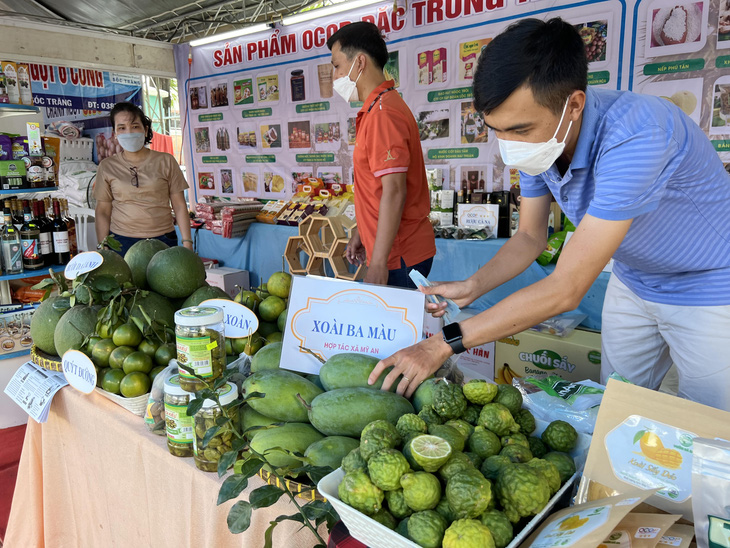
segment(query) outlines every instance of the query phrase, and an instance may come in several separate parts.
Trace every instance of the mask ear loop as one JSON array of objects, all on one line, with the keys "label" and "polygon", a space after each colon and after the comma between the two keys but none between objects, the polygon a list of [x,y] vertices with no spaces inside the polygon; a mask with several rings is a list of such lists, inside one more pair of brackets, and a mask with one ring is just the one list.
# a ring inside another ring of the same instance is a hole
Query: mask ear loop
[{"label": "mask ear loop", "polygon": [[[567,111],[567,107],[570,100],[570,95],[567,99],[562,112],[560,121],[553,136],[551,140],[555,139],[557,143],[557,136],[559,129],[563,122],[565,114]],[[571,119],[568,128],[567,128],[565,137],[562,142],[564,144],[567,140],[567,136],[572,126],[572,121]]]}]

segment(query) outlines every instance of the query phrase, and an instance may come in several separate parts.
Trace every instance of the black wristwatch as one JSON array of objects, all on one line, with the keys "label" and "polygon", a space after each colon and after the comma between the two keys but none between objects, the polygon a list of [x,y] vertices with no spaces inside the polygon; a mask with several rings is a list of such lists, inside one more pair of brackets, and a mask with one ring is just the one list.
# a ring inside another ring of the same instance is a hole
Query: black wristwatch
[{"label": "black wristwatch", "polygon": [[451,348],[454,354],[460,354],[466,351],[466,349],[462,343],[462,334],[460,326],[458,322],[455,322],[450,324],[445,325],[442,330],[444,340]]}]

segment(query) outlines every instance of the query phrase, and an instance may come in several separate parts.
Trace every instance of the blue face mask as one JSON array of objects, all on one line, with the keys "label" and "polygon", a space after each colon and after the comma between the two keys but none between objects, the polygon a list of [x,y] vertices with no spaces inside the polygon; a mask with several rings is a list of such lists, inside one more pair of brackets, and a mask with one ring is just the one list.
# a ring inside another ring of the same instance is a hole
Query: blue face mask
[{"label": "blue face mask", "polygon": [[117,134],[116,137],[118,142],[123,149],[128,152],[136,152],[142,149],[145,143],[145,133],[124,133],[122,134]]}]

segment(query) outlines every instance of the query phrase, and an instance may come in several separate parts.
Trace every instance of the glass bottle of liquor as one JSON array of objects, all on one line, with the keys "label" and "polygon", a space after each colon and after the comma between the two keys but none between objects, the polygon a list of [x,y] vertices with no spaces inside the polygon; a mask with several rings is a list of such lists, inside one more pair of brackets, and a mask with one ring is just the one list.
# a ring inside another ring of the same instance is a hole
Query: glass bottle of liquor
[{"label": "glass bottle of liquor", "polygon": [[70,259],[70,252],[68,228],[61,215],[60,204],[56,198],[52,200],[53,209],[52,236],[53,238],[53,251],[54,263],[62,265],[67,264]]},{"label": "glass bottle of liquor", "polygon": [[457,193],[457,202],[454,206],[453,223],[454,226],[458,226],[458,216],[459,204],[465,204],[465,199],[464,190],[459,190]]},{"label": "glass bottle of liquor", "polygon": [[45,263],[43,257],[40,247],[40,228],[35,220],[30,208],[29,201],[23,201],[24,209],[24,222],[20,230],[20,234],[23,252],[23,265],[24,269],[36,270],[43,267]]},{"label": "glass bottle of liquor", "polygon": [[3,262],[6,274],[17,274],[23,272],[22,246],[19,232],[13,223],[10,201],[6,201],[4,209],[4,224],[0,243],[2,250]]},{"label": "glass bottle of liquor", "polygon": [[52,223],[45,215],[45,205],[43,201],[34,201],[33,205],[35,218],[40,230],[40,247],[42,256],[44,260],[44,264],[49,267],[54,264],[52,229]]},{"label": "glass bottle of liquor", "polygon": [[19,203],[19,199],[13,198],[10,202],[11,213],[12,221],[16,228],[20,231],[20,228],[23,224],[23,217],[22,208]]},{"label": "glass bottle of liquor", "polygon": [[66,199],[60,199],[61,205],[62,215],[67,225],[69,234],[69,241],[71,256],[75,256],[79,252],[77,242],[76,221],[69,213],[68,200]]}]

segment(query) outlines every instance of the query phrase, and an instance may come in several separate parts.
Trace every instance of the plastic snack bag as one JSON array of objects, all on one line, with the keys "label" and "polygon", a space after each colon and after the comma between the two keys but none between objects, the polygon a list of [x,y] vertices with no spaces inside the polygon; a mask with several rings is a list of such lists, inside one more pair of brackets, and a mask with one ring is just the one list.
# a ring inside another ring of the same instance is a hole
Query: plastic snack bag
[{"label": "plastic snack bag", "polygon": [[577,326],[587,318],[586,314],[575,312],[568,312],[551,318],[540,323],[530,328],[530,330],[548,334],[561,337],[567,337],[574,331]]},{"label": "plastic snack bag", "polygon": [[164,385],[166,380],[178,373],[178,364],[176,359],[171,359],[167,367],[156,375],[152,384],[144,417],[145,426],[153,433],[162,436],[166,436],[164,400]]},{"label": "plastic snack bag", "polygon": [[694,518],[697,548],[730,548],[730,442],[718,439],[695,438],[693,448],[692,475],[692,507]]},{"label": "plastic snack bag", "polygon": [[597,548],[655,548],[668,530],[682,516],[670,514],[648,513],[631,513],[626,515],[621,521]]},{"label": "plastic snack bag", "polygon": [[[437,295],[427,295],[426,298],[431,304],[438,304],[445,301],[447,305],[444,317],[446,323],[452,323],[459,313],[460,309],[456,303],[450,299]],[[416,287],[422,286],[425,287],[429,287],[433,285],[426,277],[416,270],[412,270],[409,275]]]}]

